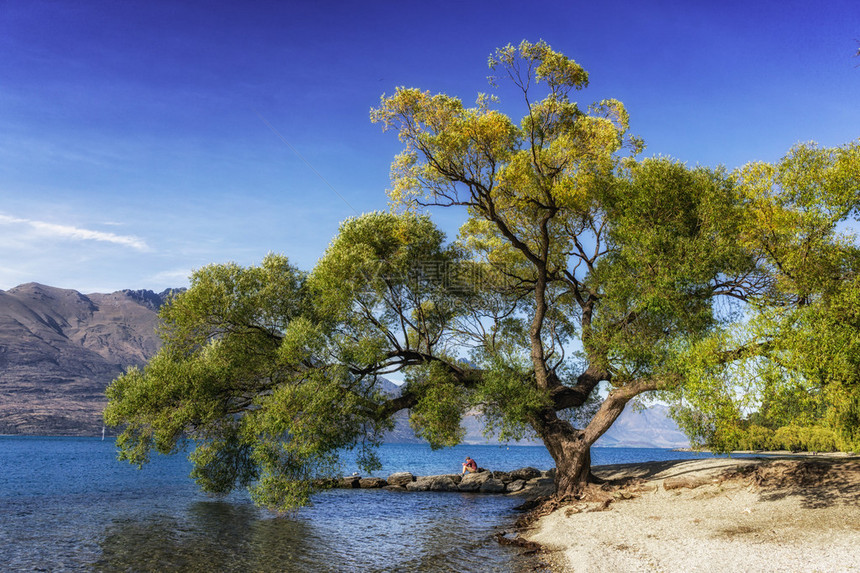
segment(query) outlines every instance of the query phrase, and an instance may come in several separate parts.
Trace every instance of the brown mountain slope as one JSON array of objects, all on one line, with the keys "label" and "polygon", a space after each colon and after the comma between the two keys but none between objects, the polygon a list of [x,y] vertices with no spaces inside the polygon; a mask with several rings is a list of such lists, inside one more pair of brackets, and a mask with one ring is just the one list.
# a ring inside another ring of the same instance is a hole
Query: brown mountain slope
[{"label": "brown mountain slope", "polygon": [[28,283],[0,293],[0,434],[94,435],[101,432],[101,412],[105,404],[104,389],[110,381],[131,365],[140,365],[158,349],[159,341],[155,331],[158,310],[168,292],[157,294],[147,291],[119,291],[114,293],[84,295],[75,291]]}]

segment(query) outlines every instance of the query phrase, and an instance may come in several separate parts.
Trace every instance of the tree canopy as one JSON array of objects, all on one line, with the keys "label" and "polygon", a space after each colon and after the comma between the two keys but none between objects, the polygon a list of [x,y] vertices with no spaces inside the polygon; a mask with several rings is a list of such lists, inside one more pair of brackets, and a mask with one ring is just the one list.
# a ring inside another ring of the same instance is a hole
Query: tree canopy
[{"label": "tree canopy", "polygon": [[[686,429],[699,440],[718,446],[745,412],[763,403],[819,402],[843,431],[856,432],[860,403],[858,388],[857,243],[843,225],[858,212],[860,144],[831,149],[798,145],[779,164],[751,164],[736,172],[687,165],[667,158],[639,158],[644,143],[628,133],[628,115],[620,101],[604,100],[583,108],[570,98],[588,85],[586,70],[543,42],[499,48],[489,60],[495,83],[507,82],[519,96],[524,115],[518,123],[494,108],[496,98],[480,95],[472,108],[451,96],[400,87],[371,111],[371,120],[398,134],[404,150],[392,163],[392,212],[367,214],[347,220],[311,273],[301,273],[280,256],[269,255],[258,268],[216,264],[194,273],[190,288],[162,309],[164,348],[141,370],[133,369],[109,386],[105,421],[125,428],[118,442],[123,458],[142,464],[152,449],[170,454],[192,440],[195,477],[204,489],[220,492],[247,485],[259,502],[284,509],[305,502],[315,478],[335,472],[339,451],[358,447],[364,468],[376,467],[375,451],[396,412],[408,408],[415,432],[436,448],[458,443],[462,413],[475,407],[502,438],[540,437],[557,463],[557,495],[576,495],[589,480],[590,448],[632,400],[652,396],[673,402]],[[457,238],[449,242],[426,213],[433,208],[461,209],[467,218]],[[382,394],[379,377],[399,370],[407,380],[400,397]]]},{"label": "tree canopy", "polygon": [[[858,220],[860,201],[860,144],[856,143],[828,150],[812,145],[797,146],[777,164],[751,163],[733,175],[743,193],[748,222],[742,238],[748,249],[757,253],[766,278],[765,287],[749,303],[742,318],[718,330],[692,348],[682,398],[681,419],[688,431],[701,443],[717,449],[731,449],[739,420],[751,411],[763,413],[780,426],[826,424],[836,430],[846,444],[860,447],[860,377],[860,324],[856,311],[860,287],[860,249],[849,222]],[[728,355],[726,348],[745,349]]]}]

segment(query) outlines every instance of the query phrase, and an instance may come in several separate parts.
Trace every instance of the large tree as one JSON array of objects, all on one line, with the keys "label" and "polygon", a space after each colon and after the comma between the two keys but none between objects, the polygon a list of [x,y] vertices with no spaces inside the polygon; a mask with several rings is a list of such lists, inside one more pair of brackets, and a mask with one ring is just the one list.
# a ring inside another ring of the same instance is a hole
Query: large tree
[{"label": "large tree", "polygon": [[[397,132],[406,149],[394,162],[392,199],[407,207],[462,207],[469,215],[460,238],[473,255],[510,278],[512,298],[521,305],[513,313],[522,324],[522,338],[511,343],[520,345],[520,360],[503,366],[516,372],[518,390],[539,394],[545,401],[524,417],[552,454],[558,469],[558,494],[575,494],[588,480],[591,445],[612,425],[630,400],[646,392],[673,389],[681,382],[679,359],[689,341],[705,336],[722,320],[714,306],[723,296],[745,301],[766,282],[757,257],[738,240],[744,217],[741,196],[730,178],[718,171],[691,168],[662,158],[636,162],[623,151],[638,152],[642,143],[627,136],[628,116],[620,101],[604,100],[584,109],[569,99],[573,93],[586,87],[588,75],[579,65],[541,43],[499,49],[489,62],[498,82],[506,82],[520,95],[525,114],[519,124],[489,106],[488,98],[480,97],[475,108],[465,108],[457,98],[400,88],[374,111],[372,119]],[[559,413],[581,407],[598,395],[601,404],[578,428]],[[492,356],[492,344],[483,347]]]},{"label": "large tree", "polygon": [[[634,398],[655,395],[684,404],[682,419],[696,435],[715,435],[738,410],[726,380],[770,357],[786,372],[800,372],[801,359],[788,365],[785,339],[786,313],[822,299],[825,284],[835,295],[827,300],[850,302],[853,290],[845,286],[857,274],[854,242],[837,238],[834,229],[857,205],[857,146],[823,152],[813,147],[797,148],[784,164],[813,155],[819,168],[797,192],[803,201],[782,197],[787,179],[773,179],[788,168],[757,165],[735,175],[660,158],[636,160],[643,143],[628,135],[628,115],[619,101],[605,100],[583,109],[570,99],[589,82],[582,67],[541,43],[500,48],[489,61],[497,82],[513,89],[525,114],[518,124],[492,107],[496,100],[482,95],[471,109],[454,97],[401,88],[372,111],[372,120],[396,131],[405,147],[392,166],[394,213],[371,213],[346,221],[313,272],[304,275],[273,254],[259,267],[211,266],[194,273],[191,288],[163,308],[163,350],[142,370],[132,370],[108,388],[107,423],[126,426],[119,440],[122,457],[141,464],[151,449],[172,453],[192,437],[196,479],[211,492],[247,484],[261,503],[285,508],[305,501],[314,478],[335,470],[338,452],[357,447],[364,467],[374,467],[374,451],[397,410],[409,409],[412,427],[435,447],[456,444],[461,437],[460,418],[469,408],[480,408],[490,427],[507,439],[533,434],[544,441],[557,466],[557,496],[577,495],[590,479],[590,448]],[[433,207],[461,209],[466,219],[457,240],[449,244],[424,211]],[[381,393],[378,377],[396,370],[404,374],[407,383],[396,399]],[[828,202],[829,226],[814,217],[810,204]],[[819,270],[808,275],[794,272],[814,257]],[[739,328],[755,315],[757,328]]]}]

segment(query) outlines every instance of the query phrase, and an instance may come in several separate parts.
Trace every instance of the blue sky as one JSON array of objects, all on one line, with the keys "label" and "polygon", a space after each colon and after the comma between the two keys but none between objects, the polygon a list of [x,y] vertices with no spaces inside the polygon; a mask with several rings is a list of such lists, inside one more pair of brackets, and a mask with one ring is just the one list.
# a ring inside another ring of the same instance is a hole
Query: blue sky
[{"label": "blue sky", "polygon": [[[284,253],[301,268],[310,270],[346,217],[387,206],[389,163],[399,149],[396,137],[368,121],[369,109],[400,85],[457,95],[470,104],[478,92],[488,92],[486,59],[495,48],[524,39],[545,41],[589,70],[591,86],[576,98],[584,105],[610,96],[623,101],[631,115],[632,131],[646,139],[646,155],[669,155],[693,164],[734,167],[753,160],[776,161],[795,143],[810,141],[833,147],[860,137],[860,58],[854,57],[860,37],[860,5],[855,0],[807,2],[776,1],[428,2],[279,2],[77,1],[0,0],[0,290],[31,281],[88,292],[185,286],[191,270],[213,262],[257,263],[269,251]],[[461,214],[442,211],[433,215],[452,234]],[[502,100],[501,108],[519,117],[518,102]]]}]

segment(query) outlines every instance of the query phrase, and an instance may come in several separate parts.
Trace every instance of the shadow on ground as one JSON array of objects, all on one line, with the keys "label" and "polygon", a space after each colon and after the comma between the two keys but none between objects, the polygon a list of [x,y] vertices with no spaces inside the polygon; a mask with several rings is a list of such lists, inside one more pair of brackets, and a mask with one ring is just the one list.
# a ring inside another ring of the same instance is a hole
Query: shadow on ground
[{"label": "shadow on ground", "polygon": [[800,499],[803,507],[810,509],[860,503],[860,457],[841,458],[784,456],[780,457],[769,456],[749,458],[716,458],[705,460],[680,460],[653,462],[641,464],[620,464],[596,467],[593,472],[600,478],[616,484],[641,480],[664,480],[665,488],[669,480],[677,482],[678,478],[693,477],[688,487],[697,487],[709,481],[718,483],[739,480],[757,488],[763,501],[779,500],[794,497]]}]

